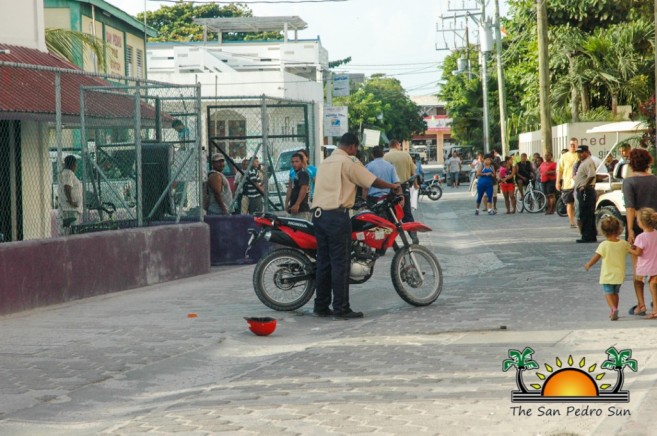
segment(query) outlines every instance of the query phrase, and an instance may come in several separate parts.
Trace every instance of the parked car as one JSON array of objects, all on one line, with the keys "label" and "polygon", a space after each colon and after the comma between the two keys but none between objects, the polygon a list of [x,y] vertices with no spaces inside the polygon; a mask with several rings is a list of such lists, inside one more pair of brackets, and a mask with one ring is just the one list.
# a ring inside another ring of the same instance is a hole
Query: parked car
[{"label": "parked car", "polygon": [[412,152],[414,152],[418,154],[421,160],[421,164],[426,164],[428,161],[428,151],[427,146],[423,145],[412,146]]}]

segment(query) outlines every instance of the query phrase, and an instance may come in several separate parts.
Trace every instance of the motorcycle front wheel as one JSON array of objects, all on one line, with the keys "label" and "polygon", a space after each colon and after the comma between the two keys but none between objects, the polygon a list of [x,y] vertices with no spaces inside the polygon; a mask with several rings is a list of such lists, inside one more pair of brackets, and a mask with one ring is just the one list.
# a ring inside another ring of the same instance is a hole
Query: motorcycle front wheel
[{"label": "motorcycle front wheel", "polygon": [[391,275],[394,288],[401,298],[408,303],[415,306],[426,306],[432,304],[439,296],[442,291],[443,283],[442,270],[438,260],[432,252],[424,246],[416,245],[402,247],[396,252],[391,264]]},{"label": "motorcycle front wheel", "polygon": [[441,187],[437,185],[436,185],[429,187],[427,196],[432,200],[435,201],[439,200],[442,196],[443,192]]},{"label": "motorcycle front wheel", "polygon": [[[290,249],[279,249],[271,252],[260,259],[255,268],[253,278],[253,284],[255,292],[260,301],[270,308],[280,311],[291,311],[302,307],[309,301],[315,291],[314,265],[303,253]],[[290,283],[289,279],[310,274],[311,277]]]}]

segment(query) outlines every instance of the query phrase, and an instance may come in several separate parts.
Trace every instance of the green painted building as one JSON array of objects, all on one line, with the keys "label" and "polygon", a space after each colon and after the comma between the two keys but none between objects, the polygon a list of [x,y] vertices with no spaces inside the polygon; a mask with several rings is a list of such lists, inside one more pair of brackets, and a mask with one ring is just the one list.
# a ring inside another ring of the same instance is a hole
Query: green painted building
[{"label": "green painted building", "polygon": [[[45,29],[52,28],[68,29],[93,35],[105,42],[107,63],[105,71],[108,73],[133,77],[146,78],[146,48],[145,41],[147,37],[156,35],[156,31],[125,12],[102,0],[44,0]],[[84,52],[81,49],[74,64],[87,71],[94,72],[104,72],[90,51]]]}]

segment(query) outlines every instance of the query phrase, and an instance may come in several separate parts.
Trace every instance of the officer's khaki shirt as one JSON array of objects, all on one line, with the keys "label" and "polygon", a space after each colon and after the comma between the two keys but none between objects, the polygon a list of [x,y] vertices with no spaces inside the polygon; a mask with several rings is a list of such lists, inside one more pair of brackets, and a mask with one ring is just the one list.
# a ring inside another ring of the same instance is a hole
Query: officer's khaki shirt
[{"label": "officer's khaki shirt", "polygon": [[353,207],[357,186],[370,188],[376,179],[375,175],[368,171],[356,157],[349,156],[346,152],[338,148],[326,159],[318,167],[315,185],[314,197],[312,203],[312,207],[328,210]]},{"label": "officer's khaki shirt", "polygon": [[583,160],[580,164],[576,174],[573,179],[574,187],[577,190],[581,188],[586,187],[589,180],[593,178],[593,182],[587,186],[593,187],[595,186],[596,172],[596,167],[593,160],[590,156]]},{"label": "officer's khaki shirt", "polygon": [[411,176],[415,174],[415,165],[409,153],[401,150],[394,149],[390,149],[390,151],[384,155],[384,159],[394,165],[399,178],[402,183],[406,182]]}]

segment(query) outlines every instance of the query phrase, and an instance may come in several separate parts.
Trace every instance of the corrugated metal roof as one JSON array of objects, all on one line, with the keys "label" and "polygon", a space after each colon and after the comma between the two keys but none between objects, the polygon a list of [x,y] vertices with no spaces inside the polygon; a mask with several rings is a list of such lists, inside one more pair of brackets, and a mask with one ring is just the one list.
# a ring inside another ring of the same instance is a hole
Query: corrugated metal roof
[{"label": "corrugated metal roof", "polygon": [[[47,115],[54,117],[56,109],[55,72],[30,68],[0,65],[0,114],[33,114],[35,119],[48,119]],[[90,98],[85,99],[87,116],[96,118],[117,119],[131,119],[134,115],[134,97],[130,95],[121,95],[121,90],[117,89],[114,93],[96,93]],[[62,115],[70,119],[80,116],[80,87],[113,87],[110,83],[96,77],[89,75],[61,72],[61,101]],[[51,54],[24,47],[4,44],[0,44],[0,50],[9,50],[10,54],[0,54],[0,62],[9,62],[21,64],[29,64],[36,67],[46,67],[78,71],[82,71],[78,67]],[[155,114],[154,107],[141,103],[141,118],[154,118]]]},{"label": "corrugated metal roof", "polygon": [[[41,71],[33,69],[0,66],[0,112],[45,113],[55,114],[55,73],[51,71]],[[0,49],[10,50],[10,54],[0,54],[0,61],[72,70],[81,70],[72,64],[50,54],[25,47],[0,44]],[[72,74],[62,74],[62,97],[61,102],[62,114],[71,115],[80,115],[80,86],[107,86],[108,83],[94,77]]]}]

